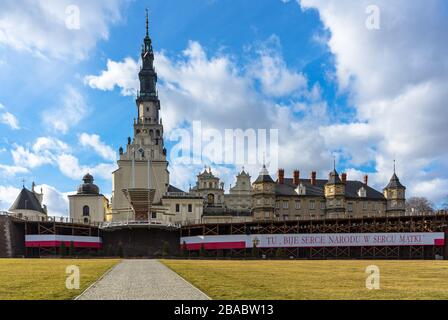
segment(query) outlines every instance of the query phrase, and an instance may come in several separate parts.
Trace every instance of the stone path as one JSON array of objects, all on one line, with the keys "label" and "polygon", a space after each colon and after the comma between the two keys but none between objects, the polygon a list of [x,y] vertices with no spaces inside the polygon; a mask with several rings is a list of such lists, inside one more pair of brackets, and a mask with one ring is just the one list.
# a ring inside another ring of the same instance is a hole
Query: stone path
[{"label": "stone path", "polygon": [[209,300],[210,298],[157,260],[124,260],[117,265],[100,280],[76,298],[80,300]]}]

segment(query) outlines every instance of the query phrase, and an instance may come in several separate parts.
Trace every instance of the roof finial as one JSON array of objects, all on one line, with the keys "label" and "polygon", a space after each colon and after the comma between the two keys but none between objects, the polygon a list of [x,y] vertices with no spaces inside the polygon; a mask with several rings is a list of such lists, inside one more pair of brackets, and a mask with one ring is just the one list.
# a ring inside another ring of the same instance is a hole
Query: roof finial
[{"label": "roof finial", "polygon": [[395,175],[396,172],[396,161],[394,158],[393,163],[393,169]]},{"label": "roof finial", "polygon": [[23,178],[22,181],[22,185],[24,189],[25,187],[25,179]]},{"label": "roof finial", "polygon": [[333,161],[334,167],[334,171],[336,171],[336,155],[333,155]]},{"label": "roof finial", "polygon": [[263,152],[263,168],[267,167],[266,166],[266,158],[265,160],[266,156],[266,154],[267,153]]},{"label": "roof finial", "polygon": [[146,36],[149,37],[149,11],[146,7]]}]

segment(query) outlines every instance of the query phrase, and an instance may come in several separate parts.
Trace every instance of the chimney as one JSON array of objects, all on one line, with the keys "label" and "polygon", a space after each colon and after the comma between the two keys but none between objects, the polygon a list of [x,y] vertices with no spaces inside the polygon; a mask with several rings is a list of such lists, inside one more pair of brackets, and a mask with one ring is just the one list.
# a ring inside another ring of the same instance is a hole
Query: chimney
[{"label": "chimney", "polygon": [[280,184],[284,184],[284,169],[279,169],[278,172],[278,183]]},{"label": "chimney", "polygon": [[341,178],[342,182],[345,183],[346,183],[347,179],[347,173],[342,173]]},{"label": "chimney", "polygon": [[314,187],[316,184],[316,171],[313,171],[311,174],[311,183]]},{"label": "chimney", "polygon": [[364,184],[367,185],[368,185],[368,175],[365,175],[364,178]]},{"label": "chimney", "polygon": [[293,175],[293,184],[295,185],[299,185],[300,181],[299,183],[300,177],[300,171],[298,170],[294,170]]}]

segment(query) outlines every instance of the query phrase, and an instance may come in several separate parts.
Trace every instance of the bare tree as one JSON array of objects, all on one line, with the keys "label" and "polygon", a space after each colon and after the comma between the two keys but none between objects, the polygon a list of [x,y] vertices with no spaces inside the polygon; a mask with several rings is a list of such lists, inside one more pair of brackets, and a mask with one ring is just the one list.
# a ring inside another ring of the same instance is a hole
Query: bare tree
[{"label": "bare tree", "polygon": [[433,212],[434,210],[434,206],[427,198],[423,197],[410,197],[406,202],[406,211],[410,213],[426,213]]}]

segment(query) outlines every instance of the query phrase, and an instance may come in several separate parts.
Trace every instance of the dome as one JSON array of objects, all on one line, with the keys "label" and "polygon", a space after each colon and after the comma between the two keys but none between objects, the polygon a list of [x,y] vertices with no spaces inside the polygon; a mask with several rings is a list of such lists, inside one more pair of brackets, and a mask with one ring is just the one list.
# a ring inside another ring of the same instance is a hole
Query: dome
[{"label": "dome", "polygon": [[94,179],[93,176],[88,173],[83,178],[84,183],[79,186],[78,189],[77,193],[80,194],[87,194],[98,195],[99,193],[99,187],[93,183]]}]

